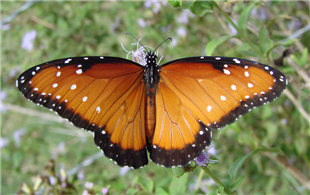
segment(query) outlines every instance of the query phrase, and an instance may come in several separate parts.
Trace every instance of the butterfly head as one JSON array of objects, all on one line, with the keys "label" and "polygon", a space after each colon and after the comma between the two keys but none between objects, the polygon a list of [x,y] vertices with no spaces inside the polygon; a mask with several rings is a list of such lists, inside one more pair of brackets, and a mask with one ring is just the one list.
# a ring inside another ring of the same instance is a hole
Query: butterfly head
[{"label": "butterfly head", "polygon": [[157,55],[155,54],[155,50],[154,52],[150,51],[148,51],[145,57],[146,61],[148,65],[152,64],[156,64],[157,60]]}]

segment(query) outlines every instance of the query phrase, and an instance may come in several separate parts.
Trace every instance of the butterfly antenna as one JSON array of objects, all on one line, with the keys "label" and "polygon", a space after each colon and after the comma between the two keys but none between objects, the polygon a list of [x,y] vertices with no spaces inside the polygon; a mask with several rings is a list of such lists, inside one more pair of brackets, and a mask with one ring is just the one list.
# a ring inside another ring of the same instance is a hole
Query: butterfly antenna
[{"label": "butterfly antenna", "polygon": [[168,40],[172,41],[172,38],[168,37],[170,38],[165,39],[162,43],[157,46],[153,53],[155,53],[155,52],[159,46],[160,46],[165,42]]},{"label": "butterfly antenna", "polygon": [[138,43],[142,45],[145,50],[148,51],[140,41],[141,40],[139,40],[130,33],[128,32],[124,33],[127,35],[128,34],[132,36]]}]

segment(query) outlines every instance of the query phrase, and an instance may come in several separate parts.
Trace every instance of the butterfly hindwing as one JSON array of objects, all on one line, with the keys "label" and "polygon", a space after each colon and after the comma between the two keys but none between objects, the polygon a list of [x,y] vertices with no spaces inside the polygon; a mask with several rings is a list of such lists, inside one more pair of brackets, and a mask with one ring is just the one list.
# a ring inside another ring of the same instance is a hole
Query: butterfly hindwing
[{"label": "butterfly hindwing", "polygon": [[161,79],[156,92],[156,124],[154,134],[151,143],[153,147],[149,147],[150,155],[152,161],[165,167],[185,166],[192,160],[201,154],[202,150],[210,144],[211,140],[211,130],[202,123],[199,120],[196,115],[191,112],[182,101],[166,83]]}]

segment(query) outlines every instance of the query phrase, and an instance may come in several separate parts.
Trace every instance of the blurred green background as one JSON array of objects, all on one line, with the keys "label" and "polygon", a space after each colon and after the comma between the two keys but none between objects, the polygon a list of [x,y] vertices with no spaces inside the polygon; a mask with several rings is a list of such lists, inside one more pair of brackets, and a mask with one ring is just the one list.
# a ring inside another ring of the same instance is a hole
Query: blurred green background
[{"label": "blurred green background", "polygon": [[[293,45],[297,52],[284,60],[284,65],[275,67],[285,73],[289,81],[288,89],[280,98],[269,104],[255,109],[231,125],[213,133],[213,142],[212,158],[220,162],[207,166],[224,183],[232,183],[227,170],[236,160],[261,146],[269,148],[278,147],[286,155],[280,155],[270,152],[262,152],[248,158],[239,171],[243,181],[234,193],[241,194],[309,194],[309,171],[310,159],[309,139],[310,135],[309,120],[309,54],[310,36],[309,29],[298,34],[299,30],[305,30],[310,22],[308,1],[278,1],[253,5],[253,2],[233,1],[217,2],[218,7],[211,3],[174,1],[168,2],[143,1],[95,2],[38,2],[33,4],[19,1],[1,2],[1,128],[1,194],[31,193],[26,190],[33,190],[40,194],[90,193],[97,194],[107,193],[114,194],[152,194],[156,193],[203,194],[222,191],[199,167],[179,178],[175,177],[171,170],[158,166],[151,162],[147,167],[137,170],[122,169],[103,156],[95,145],[91,134],[76,128],[53,113],[26,100],[15,87],[15,79],[24,71],[31,67],[44,62],[56,59],[77,56],[115,56],[125,58],[127,54],[121,46],[121,42],[127,50],[133,50],[137,47],[130,44],[136,40],[124,33],[129,31],[145,45],[154,48],[169,36],[174,41],[164,43],[158,50],[160,56],[164,56],[160,64],[171,60],[185,57],[206,55],[206,51],[216,56],[238,57],[258,61],[273,66],[273,60],[281,56],[283,51]],[[53,166],[49,159],[55,160],[55,172],[51,171]],[[35,183],[39,183],[42,178],[42,185],[36,189]],[[232,26],[232,21],[236,22],[238,31]],[[14,15],[21,8],[25,9],[18,14]]]}]

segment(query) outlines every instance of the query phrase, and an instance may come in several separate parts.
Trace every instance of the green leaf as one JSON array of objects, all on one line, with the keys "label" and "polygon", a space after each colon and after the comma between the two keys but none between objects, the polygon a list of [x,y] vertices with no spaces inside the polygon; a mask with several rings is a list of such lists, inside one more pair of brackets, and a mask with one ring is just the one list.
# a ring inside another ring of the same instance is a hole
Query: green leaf
[{"label": "green leaf", "polygon": [[252,3],[241,12],[238,22],[238,26],[240,29],[241,30],[245,30],[247,25],[247,20],[249,15],[251,11],[256,5],[260,3],[261,2],[254,2]]},{"label": "green leaf", "polygon": [[126,192],[127,195],[133,195],[137,194],[139,190],[136,188],[129,188]]},{"label": "green leaf", "polygon": [[182,6],[182,0],[168,0],[168,3],[174,7],[178,7]]},{"label": "green leaf", "polygon": [[168,195],[169,195],[168,191],[167,193],[163,188],[155,188],[155,194]]},{"label": "green leaf", "polygon": [[208,43],[206,46],[206,54],[207,56],[211,56],[216,47],[218,46],[227,40],[233,36],[231,36],[225,35],[227,36],[223,36],[218,38],[213,39],[209,42]]},{"label": "green leaf", "polygon": [[184,9],[189,9],[192,5],[194,2],[195,1],[186,1],[182,2],[181,8],[182,7]]},{"label": "green leaf", "polygon": [[257,50],[259,50],[258,46],[254,45],[250,46],[248,43],[244,42],[244,43],[241,44],[243,45],[238,46],[237,51],[238,53],[242,53],[244,55],[249,56],[253,56],[257,57],[257,54],[251,49],[254,47],[256,47]]},{"label": "green leaf", "polygon": [[180,177],[187,172],[181,167],[176,167],[172,169],[172,171],[173,175],[174,175],[179,178]]},{"label": "green leaf", "polygon": [[266,56],[268,51],[269,51],[269,49],[273,47],[273,42],[269,37],[269,33],[267,29],[265,28],[261,28],[259,32],[259,36],[260,46],[262,52],[264,56]]},{"label": "green leaf", "polygon": [[282,149],[276,148],[270,148],[270,149],[266,147],[262,146],[254,150],[245,156],[240,158],[235,161],[229,169],[228,171],[231,179],[234,181],[237,177],[239,173],[239,171],[245,160],[253,155],[254,155],[261,152],[270,152],[279,154],[284,155],[284,153],[280,150]]},{"label": "green leaf", "polygon": [[15,170],[19,172],[20,170],[21,160],[22,162],[23,157],[23,153],[21,152],[14,152],[13,155],[13,166]]},{"label": "green leaf", "polygon": [[172,194],[185,194],[187,185],[188,177],[189,174],[187,174],[183,175],[183,176],[179,178],[175,177],[173,177],[171,184],[169,186],[169,193]]},{"label": "green leaf", "polygon": [[139,183],[143,190],[146,190],[144,191],[152,193],[153,191],[154,185],[154,181],[149,179],[139,177],[138,183]]},{"label": "green leaf", "polygon": [[201,17],[202,16],[206,14],[206,13],[210,13],[213,12],[213,7],[212,2],[206,1],[195,1],[190,8],[189,8],[192,13]]},{"label": "green leaf", "polygon": [[304,67],[306,65],[307,61],[308,48],[305,48],[300,59],[300,61],[299,65],[302,67]]},{"label": "green leaf", "polygon": [[231,185],[230,190],[233,191],[234,191],[241,185],[244,178],[244,176],[240,176],[242,177],[238,177]]}]

